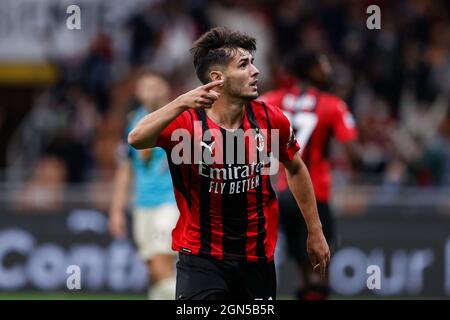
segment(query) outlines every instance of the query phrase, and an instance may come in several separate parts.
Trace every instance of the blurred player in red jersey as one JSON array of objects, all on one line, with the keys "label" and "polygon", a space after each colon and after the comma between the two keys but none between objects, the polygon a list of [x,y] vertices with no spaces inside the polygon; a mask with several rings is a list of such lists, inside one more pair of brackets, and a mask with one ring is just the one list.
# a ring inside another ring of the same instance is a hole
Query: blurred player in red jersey
[{"label": "blurred player in red jersey", "polygon": [[[253,63],[253,53],[256,49],[255,38],[219,27],[206,32],[193,44],[194,64],[197,75],[203,85],[180,96],[160,109],[144,117],[129,134],[128,142],[137,149],[160,146],[167,152],[180,217],[172,234],[172,248],[178,251],[176,299],[276,299],[276,280],[274,258],[278,226],[278,205],[275,193],[270,184],[270,175],[262,170],[276,161],[266,155],[274,154],[285,166],[289,183],[294,196],[302,210],[308,229],[307,245],[310,261],[325,275],[330,255],[319,218],[312,184],[306,167],[298,154],[299,146],[288,121],[280,109],[257,100],[259,71]],[[202,158],[195,160],[195,153],[200,149]],[[236,136],[237,132],[249,133],[248,137]],[[177,158],[181,144],[183,161]],[[223,161],[208,161],[209,156]],[[272,148],[274,140],[280,143]],[[256,158],[251,156],[257,149]]]},{"label": "blurred player in red jersey", "polygon": [[[295,83],[290,87],[267,92],[263,97],[264,102],[280,107],[290,122],[300,144],[302,158],[310,173],[316,197],[319,214],[328,243],[333,244],[334,237],[333,220],[329,206],[331,178],[329,155],[330,140],[334,137],[344,145],[352,163],[357,164],[359,159],[357,146],[355,142],[357,135],[354,119],[343,100],[322,90],[328,89],[331,84],[332,68],[326,55],[314,51],[296,50],[288,59],[287,65],[288,69],[296,78]],[[277,182],[277,190],[279,195],[280,217],[280,224],[286,237],[288,254],[296,260],[301,277],[301,281],[297,293],[297,298],[310,300],[327,299],[329,295],[328,277],[320,278],[312,269],[308,260],[307,250],[305,246],[307,235],[307,227],[299,212],[297,204],[288,187],[288,183],[284,170],[280,170]]]}]

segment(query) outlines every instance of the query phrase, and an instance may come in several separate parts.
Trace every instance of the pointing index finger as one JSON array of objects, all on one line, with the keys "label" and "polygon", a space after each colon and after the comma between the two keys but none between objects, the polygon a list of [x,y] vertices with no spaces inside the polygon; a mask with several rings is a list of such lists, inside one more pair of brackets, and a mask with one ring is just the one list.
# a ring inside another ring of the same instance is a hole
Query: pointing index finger
[{"label": "pointing index finger", "polygon": [[224,80],[215,80],[217,81],[213,81],[206,84],[202,86],[202,88],[208,90],[220,85],[223,84]]}]

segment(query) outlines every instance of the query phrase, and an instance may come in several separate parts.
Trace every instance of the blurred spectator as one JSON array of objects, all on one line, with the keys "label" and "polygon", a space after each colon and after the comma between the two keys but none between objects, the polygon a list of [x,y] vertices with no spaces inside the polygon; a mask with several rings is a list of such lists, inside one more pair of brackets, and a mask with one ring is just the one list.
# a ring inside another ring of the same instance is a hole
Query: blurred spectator
[{"label": "blurred spectator", "polygon": [[17,201],[19,210],[27,211],[29,213],[39,211],[57,211],[63,209],[65,179],[66,181],[67,170],[64,164],[59,158],[50,155],[46,155],[39,160],[35,168],[29,181],[26,182],[24,187],[19,194]]},{"label": "blurred spectator", "polygon": [[129,56],[129,61],[133,66],[141,64],[152,57],[153,53],[152,51],[154,43],[156,40],[157,33],[155,31],[147,20],[145,14],[139,13],[135,14],[127,21],[126,26],[131,35],[130,47]]},{"label": "blurred spectator", "polygon": [[86,88],[87,91],[94,96],[98,110],[102,113],[106,112],[109,106],[109,91],[111,83],[111,66],[113,55],[110,38],[107,34],[99,32],[92,42],[89,52],[82,64],[82,82]]}]

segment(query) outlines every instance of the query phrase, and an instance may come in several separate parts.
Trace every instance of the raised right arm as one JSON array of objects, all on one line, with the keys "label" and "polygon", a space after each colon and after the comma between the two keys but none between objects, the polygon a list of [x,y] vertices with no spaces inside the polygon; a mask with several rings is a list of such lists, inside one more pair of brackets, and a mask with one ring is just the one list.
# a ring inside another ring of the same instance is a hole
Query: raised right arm
[{"label": "raised right arm", "polygon": [[176,117],[189,108],[211,107],[215,100],[219,99],[219,94],[211,89],[222,84],[224,80],[218,80],[198,87],[178,97],[168,104],[161,108],[153,112],[141,119],[133,130],[128,134],[128,143],[136,149],[142,149],[155,147],[158,138],[161,133]]}]

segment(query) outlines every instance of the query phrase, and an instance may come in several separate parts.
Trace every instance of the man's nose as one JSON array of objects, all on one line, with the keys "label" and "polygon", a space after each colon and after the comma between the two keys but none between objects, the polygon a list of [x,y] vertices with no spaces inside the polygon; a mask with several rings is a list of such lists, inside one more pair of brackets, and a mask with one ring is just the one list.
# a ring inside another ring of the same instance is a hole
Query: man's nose
[{"label": "man's nose", "polygon": [[258,68],[257,67],[253,65],[253,68],[251,76],[253,77],[257,77],[255,76],[259,75],[260,72]]}]

